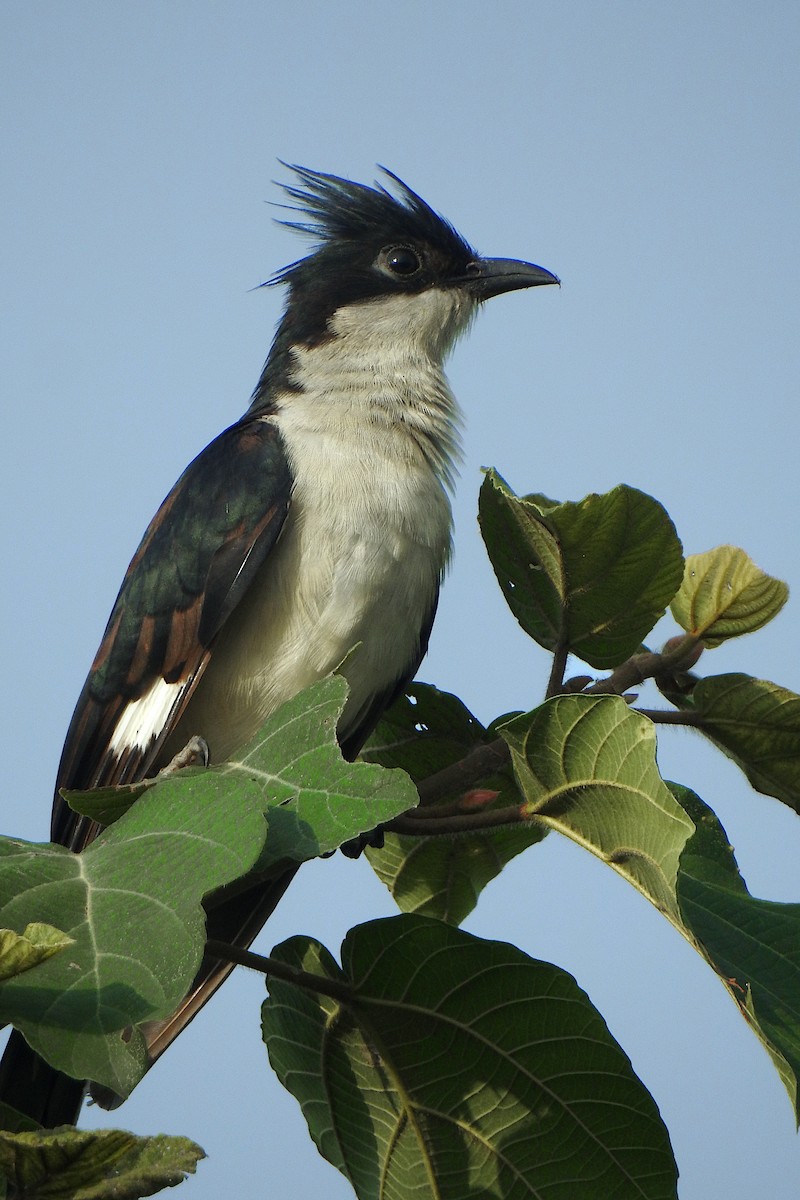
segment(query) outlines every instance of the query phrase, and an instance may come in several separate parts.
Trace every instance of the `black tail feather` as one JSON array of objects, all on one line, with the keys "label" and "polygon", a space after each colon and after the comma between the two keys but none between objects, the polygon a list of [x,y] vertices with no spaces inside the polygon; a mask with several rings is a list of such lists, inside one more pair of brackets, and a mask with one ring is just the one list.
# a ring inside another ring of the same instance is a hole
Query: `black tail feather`
[{"label": "black tail feather", "polygon": [[[70,1077],[50,1066],[32,1050],[19,1032],[13,1030],[0,1064],[0,1098],[2,1102],[31,1122],[46,1128],[77,1124],[86,1089],[85,1082]],[[27,1123],[14,1121],[14,1114],[0,1111],[0,1127],[18,1129]]]}]

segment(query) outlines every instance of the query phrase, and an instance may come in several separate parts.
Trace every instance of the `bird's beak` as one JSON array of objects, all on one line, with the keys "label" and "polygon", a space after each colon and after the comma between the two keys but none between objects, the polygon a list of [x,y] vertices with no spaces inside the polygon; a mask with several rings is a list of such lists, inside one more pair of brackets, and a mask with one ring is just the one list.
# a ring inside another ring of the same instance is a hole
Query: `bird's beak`
[{"label": "bird's beak", "polygon": [[468,265],[466,280],[468,289],[478,301],[482,301],[510,291],[531,287],[554,284],[560,286],[560,280],[556,275],[538,265],[518,260],[498,258],[483,258],[475,260]]}]

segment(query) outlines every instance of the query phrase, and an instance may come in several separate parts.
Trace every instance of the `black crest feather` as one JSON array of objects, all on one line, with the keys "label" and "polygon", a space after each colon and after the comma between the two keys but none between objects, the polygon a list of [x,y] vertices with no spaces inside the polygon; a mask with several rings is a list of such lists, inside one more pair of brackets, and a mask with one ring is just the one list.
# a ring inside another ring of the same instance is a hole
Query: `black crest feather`
[{"label": "black crest feather", "polygon": [[[394,239],[427,242],[455,261],[474,258],[474,251],[449,222],[432,208],[399,177],[386,168],[379,168],[394,185],[396,194],[377,182],[373,187],[292,164],[282,163],[296,175],[302,185],[279,184],[294,204],[282,206],[309,218],[303,221],[285,220],[281,224],[314,238],[318,243],[318,252],[330,244],[362,243],[373,238],[376,243]],[[270,282],[276,283],[291,282],[304,259],[289,265],[277,273]]]}]

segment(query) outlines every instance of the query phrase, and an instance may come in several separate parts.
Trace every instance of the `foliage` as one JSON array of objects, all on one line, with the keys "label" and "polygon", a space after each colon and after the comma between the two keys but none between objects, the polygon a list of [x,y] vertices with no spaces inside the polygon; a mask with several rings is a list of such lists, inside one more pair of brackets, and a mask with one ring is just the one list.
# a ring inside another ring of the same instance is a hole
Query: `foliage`
[{"label": "foliage", "polygon": [[28,1132],[13,1135],[0,1132],[0,1166],[7,1180],[10,1194],[25,1200],[46,1196],[50,1200],[137,1200],[182,1182],[188,1173],[195,1173],[197,1161],[204,1157],[203,1150],[185,1138],[138,1137],[121,1130],[84,1131],[63,1127],[55,1131]]},{"label": "foliage", "polygon": [[[590,1001],[568,974],[505,943],[478,939],[458,929],[489,881],[514,857],[556,831],[601,859],[653,903],[716,972],[772,1058],[798,1115],[800,1063],[800,907],[751,897],[715,813],[687,787],[663,781],[656,759],[656,726],[663,722],[690,724],[737,763],[752,786],[800,812],[800,697],[774,683],[736,674],[698,676],[694,670],[705,650],[764,626],[786,602],[787,589],[731,546],[686,558],[668,514],[655,500],[627,486],[571,504],[515,494],[495,472],[487,472],[480,496],[480,526],[503,594],[524,631],[553,656],[544,702],[484,728],[457,698],[418,683],[386,714],[357,764],[342,761],[333,734],[347,689],[339,676],[318,683],[277,712],[235,762],[205,771],[193,768],[137,786],[68,797],[71,804],[107,827],[79,856],[59,848],[0,839],[0,1011],[51,1065],[127,1095],[146,1069],[142,1025],[168,1015],[186,991],[205,952],[262,969],[269,983],[261,1021],[271,1064],[301,1106],[318,1150],[349,1179],[358,1197],[392,1199],[549,1196],[554,1200],[615,1196],[674,1199],[678,1171],[658,1109]],[[293,937],[264,958],[204,939],[203,916],[221,889],[249,887],[382,826],[385,841],[365,851],[402,913],[351,929],[337,959],[309,937]],[[10,1196],[144,1196],[180,1181],[203,1153],[185,1140],[63,1130],[2,1134],[0,1160]],[[641,644],[669,607],[681,631],[659,652]],[[652,678],[670,707],[642,711],[631,690]],[[564,678],[570,656],[607,675]]]}]

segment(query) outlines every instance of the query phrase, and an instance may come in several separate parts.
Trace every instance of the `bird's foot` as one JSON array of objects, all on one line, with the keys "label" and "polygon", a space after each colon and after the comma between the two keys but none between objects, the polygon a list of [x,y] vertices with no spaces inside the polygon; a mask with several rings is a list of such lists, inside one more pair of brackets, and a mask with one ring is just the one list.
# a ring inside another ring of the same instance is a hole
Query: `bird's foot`
[{"label": "bird's foot", "polygon": [[159,773],[160,778],[166,777],[181,769],[191,766],[200,766],[207,767],[209,763],[209,749],[207,743],[202,737],[195,735],[187,743]]}]

